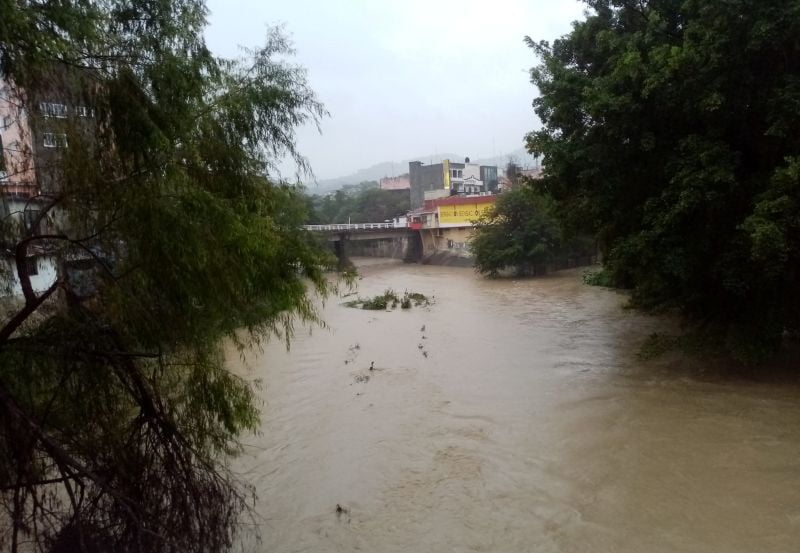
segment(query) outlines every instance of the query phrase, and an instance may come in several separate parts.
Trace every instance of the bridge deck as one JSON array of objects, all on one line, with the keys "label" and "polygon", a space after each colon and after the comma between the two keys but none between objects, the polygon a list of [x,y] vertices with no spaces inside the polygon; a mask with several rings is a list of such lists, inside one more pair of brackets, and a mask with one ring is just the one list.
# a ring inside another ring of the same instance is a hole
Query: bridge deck
[{"label": "bridge deck", "polygon": [[360,223],[358,224],[337,224],[315,225],[304,225],[303,228],[310,231],[342,231],[365,230],[384,230],[388,229],[407,230],[407,225],[396,225],[393,223]]}]

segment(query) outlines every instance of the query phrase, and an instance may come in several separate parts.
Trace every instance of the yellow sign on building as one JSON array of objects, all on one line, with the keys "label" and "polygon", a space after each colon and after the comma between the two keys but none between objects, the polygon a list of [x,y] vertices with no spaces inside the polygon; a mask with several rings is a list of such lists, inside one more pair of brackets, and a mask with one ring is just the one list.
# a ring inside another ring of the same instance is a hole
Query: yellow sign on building
[{"label": "yellow sign on building", "polygon": [[439,224],[442,226],[471,226],[471,222],[489,211],[494,205],[495,197],[478,197],[471,201],[454,205],[441,205],[438,207],[439,211]]},{"label": "yellow sign on building", "polygon": [[450,177],[451,177],[449,161],[448,159],[444,159],[442,164],[443,166],[443,181],[445,190],[449,190],[451,186],[451,182]]}]

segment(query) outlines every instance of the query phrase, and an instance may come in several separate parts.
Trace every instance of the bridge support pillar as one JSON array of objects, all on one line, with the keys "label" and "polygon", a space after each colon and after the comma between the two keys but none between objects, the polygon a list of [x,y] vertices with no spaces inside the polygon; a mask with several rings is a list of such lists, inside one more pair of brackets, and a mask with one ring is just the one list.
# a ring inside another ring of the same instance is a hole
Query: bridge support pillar
[{"label": "bridge support pillar", "polygon": [[347,245],[349,241],[349,233],[339,233],[339,239],[333,242],[334,251],[338,259],[338,266],[339,270],[346,270],[351,268],[354,266],[351,260],[349,259],[347,251],[348,251]]},{"label": "bridge support pillar", "polygon": [[424,251],[423,243],[420,230],[410,230],[406,237],[406,243],[405,254],[403,260],[407,263],[417,263],[422,260]]}]

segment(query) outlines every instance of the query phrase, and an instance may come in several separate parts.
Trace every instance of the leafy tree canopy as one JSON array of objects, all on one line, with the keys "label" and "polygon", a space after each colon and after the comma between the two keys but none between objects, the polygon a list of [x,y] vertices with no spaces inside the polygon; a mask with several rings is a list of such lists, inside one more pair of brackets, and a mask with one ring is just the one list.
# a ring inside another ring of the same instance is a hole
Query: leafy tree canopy
[{"label": "leafy tree canopy", "polygon": [[399,216],[405,215],[410,209],[410,198],[408,190],[384,190],[377,188],[377,183],[366,182],[347,190],[339,190],[323,197],[312,196],[310,201],[312,205],[309,211],[309,223],[314,224],[347,223],[349,221],[353,223],[368,223],[381,222]]},{"label": "leafy tree canopy", "polygon": [[633,304],[648,309],[676,309],[742,359],[757,360],[776,351],[785,337],[800,330],[800,157],[800,35],[800,2],[780,0],[732,0],[724,3],[695,0],[591,0],[586,20],[575,23],[572,32],[551,44],[526,40],[542,61],[530,74],[541,95],[533,103],[544,128],[528,135],[528,150],[545,155],[546,165],[542,189],[553,197],[559,217],[568,229],[595,232],[604,251],[607,271],[615,284],[633,289]]},{"label": "leafy tree canopy", "polygon": [[536,266],[545,265],[563,256],[591,251],[591,245],[580,239],[564,240],[558,221],[554,214],[552,201],[546,196],[541,194],[530,185],[526,184],[499,195],[496,204],[492,210],[478,219],[470,246],[475,255],[475,267],[480,272],[494,277],[505,269],[512,269],[519,275],[534,273]]},{"label": "leafy tree canopy", "polygon": [[[247,493],[225,469],[225,455],[237,451],[237,435],[258,427],[258,410],[250,384],[226,370],[220,345],[225,338],[244,348],[275,333],[289,339],[294,316],[312,322],[317,316],[307,295],[307,283],[324,294],[323,266],[329,257],[299,227],[307,215],[300,191],[269,178],[280,156],[290,155],[303,171],[307,164],[294,148],[294,128],[307,121],[317,121],[325,112],[307,85],[304,70],[282,61],[291,51],[281,32],[270,30],[265,44],[234,60],[213,57],[203,42],[206,8],[200,0],[127,0],[47,2],[0,0],[0,69],[20,110],[36,129],[42,122],[38,101],[78,95],[96,114],[90,123],[64,122],[69,146],[36,165],[41,194],[21,210],[38,206],[35,225],[22,224],[26,217],[4,217],[0,231],[7,262],[2,284],[9,285],[18,273],[24,301],[11,304],[0,328],[0,545],[3,551],[220,551],[232,547],[238,517],[247,504]],[[41,293],[32,289],[26,256],[45,252],[59,270],[54,285]]]}]

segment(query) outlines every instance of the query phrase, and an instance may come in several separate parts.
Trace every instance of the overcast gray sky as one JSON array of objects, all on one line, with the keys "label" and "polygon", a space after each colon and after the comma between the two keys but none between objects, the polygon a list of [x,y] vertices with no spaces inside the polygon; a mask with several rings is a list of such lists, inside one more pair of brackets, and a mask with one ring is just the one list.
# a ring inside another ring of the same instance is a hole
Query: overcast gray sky
[{"label": "overcast gray sky", "polygon": [[264,43],[266,25],[284,24],[297,52],[295,61],[308,69],[310,83],[332,115],[322,121],[322,135],[312,127],[300,129],[297,143],[319,179],[337,177],[382,161],[400,160],[437,152],[453,152],[478,158],[499,155],[521,147],[524,134],[538,125],[530,104],[536,93],[526,72],[536,61],[522,40],[525,35],[550,41],[569,31],[572,20],[580,19],[585,6],[576,0],[304,0],[281,1],[247,0],[211,0],[207,42],[215,54],[230,57],[239,55],[237,46],[254,46]]}]

